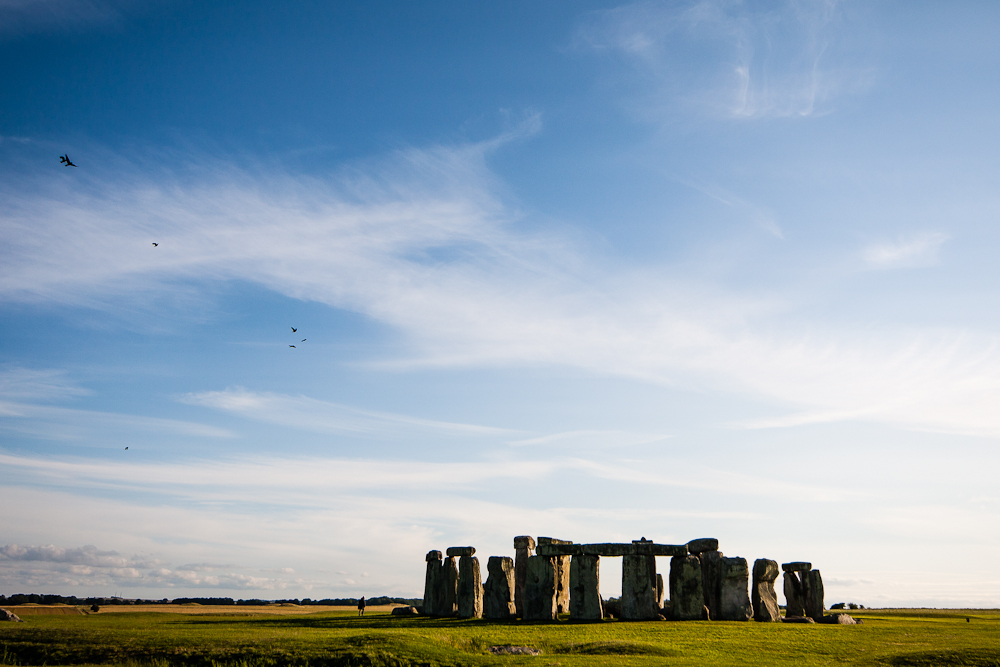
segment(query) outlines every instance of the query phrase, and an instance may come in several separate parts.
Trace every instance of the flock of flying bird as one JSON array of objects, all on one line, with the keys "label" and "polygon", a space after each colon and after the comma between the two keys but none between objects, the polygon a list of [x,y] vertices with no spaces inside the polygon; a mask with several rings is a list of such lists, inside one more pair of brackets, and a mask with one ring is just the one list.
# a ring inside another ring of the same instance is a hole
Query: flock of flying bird
[{"label": "flock of flying bird", "polygon": [[[60,163],[67,167],[77,167],[77,165],[70,160],[67,153],[60,157]],[[297,333],[298,329],[294,327],[290,327],[293,333]],[[156,242],[152,242],[152,246],[157,247],[160,245]],[[297,349],[295,345],[291,344],[287,347]],[[306,342],[307,338],[303,338],[300,342]],[[123,449],[129,450],[128,445]]]},{"label": "flock of flying bird", "polygon": [[[77,165],[70,160],[67,153],[60,157],[60,163],[68,167],[77,167]],[[158,247],[159,244],[156,242],[152,242],[153,247]],[[293,327],[290,327],[293,332],[297,332],[297,328]],[[288,347],[297,349],[295,345],[290,344]],[[303,338],[300,342],[306,342],[307,339]],[[128,450],[128,447],[124,448]]]}]

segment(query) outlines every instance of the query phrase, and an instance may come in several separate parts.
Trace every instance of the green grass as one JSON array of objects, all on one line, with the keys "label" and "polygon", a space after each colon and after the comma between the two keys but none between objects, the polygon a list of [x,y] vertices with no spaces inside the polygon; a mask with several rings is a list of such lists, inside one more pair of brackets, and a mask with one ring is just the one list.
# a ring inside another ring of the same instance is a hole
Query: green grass
[{"label": "green grass", "polygon": [[[121,613],[80,616],[31,616],[23,623],[0,624],[0,665],[114,665],[134,667],[171,667],[178,665],[217,667],[325,666],[334,665],[398,667],[402,666],[557,665],[568,667],[590,665],[786,665],[800,667],[815,665],[940,665],[1000,667],[1000,611],[922,610],[868,610],[851,614],[866,621],[860,626],[707,622],[622,622],[537,624],[516,622],[391,617],[387,614],[373,614],[360,618],[351,612],[331,612],[290,616],[268,615],[242,616],[153,613]],[[540,656],[494,656],[487,653],[491,645],[529,646],[543,650]]]}]

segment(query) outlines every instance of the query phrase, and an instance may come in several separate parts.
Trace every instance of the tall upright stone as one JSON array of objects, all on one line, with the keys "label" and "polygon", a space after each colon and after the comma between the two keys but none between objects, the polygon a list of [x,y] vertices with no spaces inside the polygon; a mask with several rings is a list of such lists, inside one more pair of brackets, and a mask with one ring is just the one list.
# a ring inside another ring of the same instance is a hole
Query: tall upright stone
[{"label": "tall upright stone", "polygon": [[621,620],[655,620],[659,613],[659,608],[656,603],[656,584],[655,557],[651,555],[624,555],[623,560],[621,608]]},{"label": "tall upright stone", "polygon": [[523,608],[527,570],[527,561],[533,555],[533,551],[536,545],[533,537],[529,536],[518,536],[514,538],[515,558],[515,589],[514,589],[516,612],[519,617],[523,617]]},{"label": "tall upright stone", "polygon": [[443,559],[442,572],[440,577],[441,591],[440,604],[437,609],[437,615],[445,617],[455,616],[457,613],[457,603],[459,571],[455,558],[450,556]]},{"label": "tall upright stone", "polygon": [[479,561],[475,556],[465,555],[460,558],[457,597],[458,617],[463,618],[481,618],[483,614],[483,598],[484,594]]},{"label": "tall upright stone", "polygon": [[655,593],[656,597],[656,605],[659,610],[663,608],[665,591],[663,578],[661,574],[657,572],[656,577]]},{"label": "tall upright stone", "polygon": [[715,550],[709,550],[699,554],[702,570],[702,586],[704,598],[703,603],[708,610],[710,620],[719,620],[720,602],[721,569],[722,552]]},{"label": "tall upright stone", "polygon": [[702,618],[705,601],[703,590],[703,580],[701,560],[695,555],[677,556],[671,558],[669,577],[669,596],[671,603],[671,617],[675,620],[698,620]]},{"label": "tall upright stone", "polygon": [[784,572],[784,581],[783,590],[786,601],[786,617],[805,616],[805,606],[808,595],[809,578],[807,574],[813,566],[808,562],[791,562],[782,564],[781,568]]},{"label": "tall upright stone", "polygon": [[760,622],[781,622],[780,612],[774,587],[774,583],[779,573],[778,562],[767,559],[757,559],[754,564],[752,573],[753,579],[751,593],[751,600],[754,620]]},{"label": "tall upright stone", "polygon": [[[570,576],[571,556],[552,556],[556,579],[556,595],[557,613],[568,613],[570,609]],[[539,537],[537,541],[538,545],[566,545],[573,544],[572,541],[562,540],[549,537]]]},{"label": "tall upright stone", "polygon": [[603,619],[603,607],[600,593],[599,580],[599,569],[600,557],[595,555],[577,555],[572,557],[570,567],[569,602],[571,619],[576,620],[592,620],[597,621]]},{"label": "tall upright stone", "polygon": [[719,619],[733,621],[749,621],[753,616],[753,608],[748,594],[749,578],[749,569],[746,558],[720,558],[720,574]]},{"label": "tall upright stone", "polygon": [[783,576],[783,591],[786,602],[786,606],[785,617],[800,617],[805,615],[804,610],[804,605],[803,586],[801,581],[797,572],[790,572],[786,571]]},{"label": "tall upright stone", "polygon": [[556,600],[557,590],[556,572],[551,557],[537,556],[528,557],[526,567],[526,579],[524,593],[523,620],[556,620],[557,606]]},{"label": "tall upright stone", "polygon": [[484,586],[483,617],[488,619],[501,620],[513,619],[516,615],[516,610],[514,594],[515,588],[514,560],[509,557],[491,556],[487,562],[488,578]]},{"label": "tall upright stone", "polygon": [[804,587],[804,594],[803,607],[804,615],[818,621],[824,617],[824,589],[821,576],[819,570],[810,570],[802,573],[802,579],[805,583]]},{"label": "tall upright stone", "polygon": [[435,616],[436,612],[435,599],[438,586],[438,580],[441,573],[442,559],[442,552],[438,550],[433,550],[428,552],[425,558],[426,562],[425,583],[423,598],[423,614],[430,616]]}]

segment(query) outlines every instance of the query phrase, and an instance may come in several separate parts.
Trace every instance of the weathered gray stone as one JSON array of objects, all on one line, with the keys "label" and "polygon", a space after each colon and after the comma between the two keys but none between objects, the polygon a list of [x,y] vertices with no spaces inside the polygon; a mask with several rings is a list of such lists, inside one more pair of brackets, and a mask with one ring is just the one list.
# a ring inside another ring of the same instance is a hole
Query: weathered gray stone
[{"label": "weathered gray stone", "polygon": [[10,611],[5,609],[0,608],[0,621],[25,622],[17,616],[17,615]]},{"label": "weathered gray stone", "polygon": [[426,554],[425,559],[426,562],[430,562],[434,560],[441,561],[443,557],[442,551],[438,550],[431,550]]},{"label": "weathered gray stone", "polygon": [[458,614],[459,618],[481,618],[483,614],[483,586],[479,561],[475,556],[464,556],[460,559],[459,566],[458,593],[457,598]]},{"label": "weathered gray stone", "polygon": [[553,558],[553,565],[556,571],[556,595],[557,613],[570,613],[570,584],[571,556],[559,556]]},{"label": "weathered gray stone", "polygon": [[531,550],[535,549],[536,543],[532,536],[516,536],[514,539],[514,548],[517,549],[523,548]]},{"label": "weathered gray stone", "polygon": [[749,596],[749,567],[745,558],[721,558],[720,577],[720,603],[718,620],[739,621],[747,621],[753,618],[753,609]]},{"label": "weathered gray stone", "polygon": [[656,598],[656,605],[658,609],[663,609],[665,591],[662,574],[656,573],[656,580],[655,592]]},{"label": "weathered gray stone", "polygon": [[531,556],[527,560],[523,615],[524,620],[555,620],[557,611],[556,600],[556,591],[557,585],[555,568],[551,559],[543,556]]},{"label": "weathered gray stone", "polygon": [[450,557],[470,557],[475,555],[475,548],[470,546],[464,547],[449,547],[446,552],[446,555]]},{"label": "weathered gray stone", "polygon": [[441,597],[437,609],[437,616],[450,617],[457,614],[457,601],[459,574],[458,566],[454,557],[448,557],[443,560],[440,582]]},{"label": "weathered gray stone", "polygon": [[438,580],[442,572],[442,553],[439,551],[429,551],[426,557],[425,585],[424,589],[423,604],[424,614],[430,616],[436,616],[436,603],[438,584]]},{"label": "weathered gray stone", "polygon": [[703,579],[701,561],[697,555],[681,556],[671,558],[669,577],[669,594],[671,605],[671,617],[675,620],[697,620],[702,618],[704,606]]},{"label": "weathered gray stone", "polygon": [[514,618],[516,614],[514,595],[515,586],[514,561],[508,557],[493,556],[489,558],[487,566],[488,572],[488,578],[484,587],[483,617],[489,619],[504,620]]},{"label": "weathered gray stone", "polygon": [[659,608],[656,603],[656,587],[655,557],[647,555],[626,555],[623,559],[622,579],[621,616],[622,620],[654,620],[659,612]]},{"label": "weathered gray stone", "polygon": [[783,572],[802,572],[811,570],[812,566],[810,562],[792,562],[788,563],[784,563],[781,567]]},{"label": "weathered gray stone", "polygon": [[720,598],[720,569],[723,556],[722,552],[716,551],[707,551],[699,554],[702,568],[704,605],[708,608],[711,620],[719,620]]},{"label": "weathered gray stone", "polygon": [[568,544],[539,544],[535,551],[537,555],[551,556],[568,555],[592,555],[612,557],[620,557],[628,555],[646,555],[671,557],[688,555],[687,545],[666,545],[647,542],[630,544],[622,543]]},{"label": "weathered gray stone", "polygon": [[782,623],[797,623],[814,624],[815,620],[811,618],[803,616],[787,616],[782,618]]},{"label": "weathered gray stone", "polygon": [[783,576],[783,591],[786,602],[785,617],[800,617],[804,616],[804,594],[802,582],[797,572],[785,572]]},{"label": "weathered gray stone", "polygon": [[699,538],[689,541],[686,545],[690,554],[697,555],[707,551],[717,551],[719,547],[719,541],[715,538]]},{"label": "weathered gray stone", "polygon": [[518,536],[514,538],[515,556],[515,590],[514,588],[516,612],[519,617],[523,617],[523,612],[524,590],[526,581],[527,563],[528,558],[532,556],[532,552],[535,547],[535,541],[533,537],[529,536]]},{"label": "weathered gray stone", "polygon": [[838,613],[825,616],[818,620],[822,623],[830,624],[853,625],[858,624],[858,621],[846,613]]},{"label": "weathered gray stone", "polygon": [[569,545],[574,543],[572,541],[564,540],[548,537],[539,537],[537,542],[539,546],[544,545]]},{"label": "weathered gray stone", "polygon": [[603,616],[603,610],[599,587],[599,569],[600,557],[592,555],[578,555],[572,557],[570,568],[570,615],[573,620],[601,620]]},{"label": "weathered gray stone", "polygon": [[540,543],[535,550],[535,554],[548,557],[563,556],[573,556],[583,553],[583,545],[575,544],[546,544]]},{"label": "weathered gray stone", "polygon": [[418,615],[418,611],[415,607],[411,606],[400,606],[392,609],[391,614],[393,616],[413,616]]},{"label": "weathered gray stone", "polygon": [[756,559],[753,568],[753,580],[751,594],[754,619],[759,622],[780,622],[780,612],[774,587],[774,582],[780,572],[777,562],[769,559]]},{"label": "weathered gray stone", "polygon": [[804,615],[818,620],[822,619],[824,612],[824,589],[821,575],[819,570],[810,570],[802,573],[802,579],[804,583],[804,596],[803,603]]}]

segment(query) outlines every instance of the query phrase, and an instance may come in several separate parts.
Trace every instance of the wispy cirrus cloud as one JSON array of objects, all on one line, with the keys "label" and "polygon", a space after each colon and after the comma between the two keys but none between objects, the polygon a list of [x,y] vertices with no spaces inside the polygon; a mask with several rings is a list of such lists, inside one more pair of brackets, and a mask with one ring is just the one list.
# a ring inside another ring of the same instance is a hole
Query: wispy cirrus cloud
[{"label": "wispy cirrus cloud", "polygon": [[[156,181],[85,176],[78,188],[23,180],[7,187],[0,225],[6,242],[0,249],[0,298],[9,302],[64,303],[120,312],[157,294],[174,294],[179,284],[196,292],[225,281],[247,281],[287,296],[358,312],[402,334],[396,358],[377,360],[385,368],[566,365],[594,373],[662,384],[740,393],[782,405],[795,414],[847,415],[914,428],[987,435],[1000,435],[1000,417],[990,406],[1000,398],[1000,353],[992,336],[967,331],[886,329],[874,331],[814,327],[796,320],[790,306],[761,291],[725,289],[672,275],[670,267],[647,268],[592,255],[566,235],[525,230],[520,210],[506,201],[485,160],[496,142],[400,152],[382,162],[355,166],[325,178],[296,177],[280,170],[253,172],[214,162],[190,168],[197,177],[158,172]],[[252,407],[265,408],[260,415],[283,425],[300,418],[317,429],[368,428],[374,424],[459,431],[473,426],[426,423],[282,396],[208,392],[187,399],[249,416]],[[944,239],[933,235],[871,254],[883,266],[928,257]]]},{"label": "wispy cirrus cloud", "polygon": [[869,69],[858,64],[838,48],[838,39],[845,31],[856,32],[856,26],[846,25],[835,0],[754,4],[705,0],[685,3],[640,2],[591,13],[578,30],[575,42],[578,48],[624,58],[634,69],[648,91],[652,83],[653,95],[641,103],[654,117],[679,100],[722,116],[745,119],[812,116],[828,112],[834,99],[869,87],[872,77]]},{"label": "wispy cirrus cloud", "polygon": [[913,268],[932,266],[938,263],[939,250],[950,238],[948,234],[933,232],[923,232],[891,242],[876,243],[866,246],[862,251],[862,258],[869,267],[875,269]]}]

